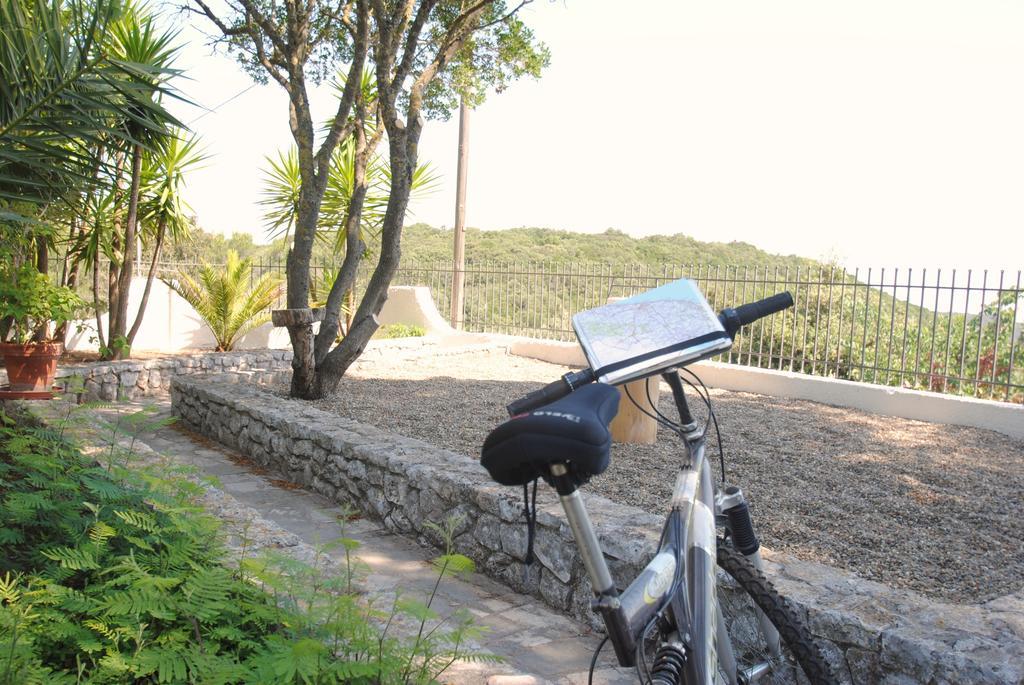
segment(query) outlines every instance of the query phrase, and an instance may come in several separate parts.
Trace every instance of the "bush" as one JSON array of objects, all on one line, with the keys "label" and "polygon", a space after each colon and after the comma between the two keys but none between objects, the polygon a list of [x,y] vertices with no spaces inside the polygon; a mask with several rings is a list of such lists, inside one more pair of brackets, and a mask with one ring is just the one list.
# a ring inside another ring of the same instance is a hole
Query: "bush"
[{"label": "bush", "polygon": [[[448,630],[421,631],[417,639],[388,636],[383,624],[399,613],[419,618],[422,626],[439,621],[428,605],[403,598],[381,612],[353,591],[351,553],[358,543],[341,537],[349,562],[347,574],[328,578],[321,569],[284,558],[242,559],[235,569],[221,565],[229,556],[219,540],[219,522],[199,511],[194,502],[202,487],[181,478],[123,466],[130,456],[112,444],[103,453],[104,464],[87,458],[52,429],[28,426],[0,413],[0,543],[5,551],[0,562],[0,684],[19,683],[415,683],[430,682],[453,661],[466,658],[465,640],[476,633],[464,616],[448,620]],[[439,575],[471,567],[472,562],[448,552]]]},{"label": "bush", "polygon": [[426,331],[423,326],[397,323],[383,326],[377,331],[374,337],[381,339],[387,339],[411,337],[422,337],[426,335]]}]

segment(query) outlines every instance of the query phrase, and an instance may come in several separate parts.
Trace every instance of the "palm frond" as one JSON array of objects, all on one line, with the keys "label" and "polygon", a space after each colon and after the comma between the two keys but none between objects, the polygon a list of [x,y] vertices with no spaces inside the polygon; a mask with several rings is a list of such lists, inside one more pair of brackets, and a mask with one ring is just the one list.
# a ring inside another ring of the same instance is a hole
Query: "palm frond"
[{"label": "palm frond", "polygon": [[242,336],[270,319],[268,310],[281,295],[283,284],[278,274],[264,274],[251,284],[253,266],[251,258],[241,259],[236,251],[230,250],[224,267],[215,267],[205,263],[200,267],[197,279],[187,272],[180,271],[175,279],[163,279],[168,286],[191,305],[210,328],[220,350],[231,350]]},{"label": "palm frond", "polygon": [[[110,35],[131,11],[117,0],[0,0],[0,131],[0,199],[44,202],[66,197],[93,182],[98,159],[95,151],[123,143],[147,145],[146,137],[160,133],[168,123],[179,123],[162,105],[159,95],[174,95],[165,81],[176,72],[165,64],[137,61],[146,54],[119,54],[111,48]],[[157,36],[158,54],[166,53],[168,36]]]},{"label": "palm frond", "polygon": [[271,167],[264,172],[264,180],[261,192],[263,196],[259,204],[268,208],[263,215],[268,228],[268,238],[273,240],[283,236],[287,239],[293,229],[298,211],[299,193],[301,182],[297,152],[294,147],[285,152],[280,152],[276,160],[270,157],[265,158]]}]

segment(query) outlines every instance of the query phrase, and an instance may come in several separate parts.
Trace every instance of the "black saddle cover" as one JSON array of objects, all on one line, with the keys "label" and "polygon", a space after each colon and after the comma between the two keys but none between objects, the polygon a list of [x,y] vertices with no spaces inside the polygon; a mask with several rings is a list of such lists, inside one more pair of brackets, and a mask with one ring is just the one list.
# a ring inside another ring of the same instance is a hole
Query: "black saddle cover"
[{"label": "black saddle cover", "polygon": [[608,425],[617,413],[620,393],[611,385],[596,383],[585,386],[563,398],[526,414],[514,417],[493,430],[483,444],[481,462],[496,482],[505,485],[522,485],[540,477],[548,478],[548,466],[553,463],[567,463],[571,479],[578,485],[603,472],[609,466],[611,439]]}]

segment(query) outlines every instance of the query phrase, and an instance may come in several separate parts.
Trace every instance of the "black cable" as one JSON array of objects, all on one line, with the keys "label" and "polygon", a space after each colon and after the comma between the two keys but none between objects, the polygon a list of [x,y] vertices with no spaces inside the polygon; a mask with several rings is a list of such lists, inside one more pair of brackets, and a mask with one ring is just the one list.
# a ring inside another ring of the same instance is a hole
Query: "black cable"
[{"label": "black cable", "polygon": [[710,391],[699,376],[689,368],[683,366],[682,370],[694,378],[700,385],[704,392],[705,401],[710,404]]},{"label": "black cable", "polygon": [[[669,423],[678,427],[677,432],[681,431],[682,427],[671,419],[670,419],[658,410],[658,403],[655,403],[651,395],[650,384],[645,384],[646,397],[650,405],[659,416]],[[660,387],[659,389],[659,403],[660,401]]]},{"label": "black cable", "polygon": [[666,421],[651,413],[639,405],[631,393],[627,385],[623,385],[621,386],[627,397],[642,413],[651,418],[661,425],[678,434],[681,430],[676,425],[670,421]]},{"label": "black cable", "polygon": [[204,108],[205,111],[189,122],[187,126],[191,126],[206,116],[217,111],[222,107],[248,92],[259,84],[255,82],[212,108]]},{"label": "black cable", "polygon": [[[700,384],[706,394],[702,394],[698,388],[689,380],[681,376],[682,380],[695,390],[704,402],[708,409],[709,413],[709,417],[708,422],[712,423],[715,427],[720,458],[721,478],[722,482],[726,482],[726,472],[723,443],[717,417],[713,409],[710,397],[710,392],[707,387],[699,377],[691,370],[684,368],[684,370]],[[704,429],[707,430],[707,422]]]},{"label": "black cable", "polygon": [[[710,394],[707,388],[696,374],[688,369],[681,369],[679,370],[684,371],[695,379],[702,386],[699,388],[687,378],[680,376],[681,380],[689,385],[698,395],[704,404],[710,409],[711,405]],[[705,428],[710,421],[710,415],[706,423]]]},{"label": "black cable", "polygon": [[657,612],[648,622],[645,626],[636,645],[634,655],[635,667],[639,681],[643,684],[650,684],[650,672],[647,666],[644,650],[651,628],[655,625],[658,618]]},{"label": "black cable", "polygon": [[590,664],[588,680],[588,685],[593,685],[593,675],[600,652],[609,639],[609,635],[606,635],[601,641],[595,651]]}]

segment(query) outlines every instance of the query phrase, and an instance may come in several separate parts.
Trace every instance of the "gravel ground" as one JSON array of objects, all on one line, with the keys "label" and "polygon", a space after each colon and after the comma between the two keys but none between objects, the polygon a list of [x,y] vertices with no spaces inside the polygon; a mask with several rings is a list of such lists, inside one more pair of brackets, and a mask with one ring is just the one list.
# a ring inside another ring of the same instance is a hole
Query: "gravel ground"
[{"label": "gravel ground", "polygon": [[[804,559],[829,564],[895,587],[913,589],[931,597],[978,604],[1024,587],[1024,443],[993,432],[876,415],[799,400],[714,390],[711,394],[722,431],[728,481],[743,486],[764,544]],[[321,408],[476,457],[486,433],[505,419],[503,404],[563,374],[564,367],[496,352],[477,352],[414,360],[376,359],[360,362],[345,377],[336,396],[319,402]],[[588,486],[586,490],[657,513],[664,511],[680,459],[678,439],[661,429],[657,445],[615,445],[611,467]],[[671,395],[662,385],[661,411],[672,416]],[[717,448],[708,448],[717,469]]]}]

